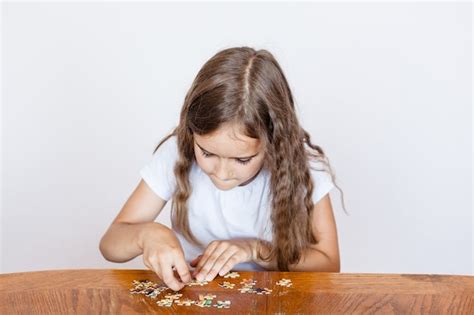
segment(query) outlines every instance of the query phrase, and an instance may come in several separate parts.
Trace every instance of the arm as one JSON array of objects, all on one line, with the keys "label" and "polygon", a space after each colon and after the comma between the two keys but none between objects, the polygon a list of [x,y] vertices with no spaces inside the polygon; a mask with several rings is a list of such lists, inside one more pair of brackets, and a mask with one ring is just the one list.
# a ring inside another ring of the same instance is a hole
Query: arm
[{"label": "arm", "polygon": [[[329,194],[328,194],[315,205],[311,220],[312,220],[312,231],[319,243],[311,246],[303,251],[301,260],[297,263],[289,266],[289,271],[308,271],[331,272],[340,272],[340,261],[338,245],[337,230]],[[254,245],[254,262],[268,270],[278,270],[275,258],[269,262],[258,260],[256,254],[256,242]],[[262,252],[264,256],[268,254],[270,249],[270,244],[266,243],[262,248]]]},{"label": "arm", "polygon": [[114,262],[125,262],[130,260],[143,253],[143,241],[147,232],[160,229],[169,229],[165,226],[153,221],[159,214],[166,203],[166,201],[158,197],[148,186],[142,179],[139,184],[127,201],[120,212],[117,216],[101,239],[99,247],[100,251],[106,260]]},{"label": "arm", "polygon": [[[311,219],[313,232],[316,238],[319,242],[303,251],[301,259],[298,263],[289,266],[289,271],[300,271],[339,272],[340,268],[338,244],[336,227],[329,195],[325,195],[315,206]],[[257,239],[232,239],[230,240],[215,240],[210,243],[202,255],[198,257],[192,262],[192,266],[197,266],[193,273],[198,281],[206,280],[211,282],[217,274],[223,275],[229,271],[237,264],[241,262],[253,261],[268,270],[278,270],[275,258],[271,262],[259,261],[256,254],[257,248]],[[266,243],[262,249],[263,255],[268,255],[271,244]]]},{"label": "arm", "polygon": [[128,261],[142,254],[143,254],[143,240],[147,238],[146,235],[150,230],[169,229],[168,227],[156,222],[134,223],[120,222],[116,222],[111,224],[111,225],[103,237],[100,242],[99,248],[104,258],[111,262],[123,263]]},{"label": "arm", "polygon": [[180,242],[173,231],[164,225],[154,222],[155,218],[159,215],[166,202],[152,191],[142,179],[139,184],[127,201],[122,209],[100,241],[99,248],[105,259],[114,262],[126,262],[143,253],[143,261],[145,266],[156,273],[165,283],[168,287],[175,291],[182,289],[191,277]]}]

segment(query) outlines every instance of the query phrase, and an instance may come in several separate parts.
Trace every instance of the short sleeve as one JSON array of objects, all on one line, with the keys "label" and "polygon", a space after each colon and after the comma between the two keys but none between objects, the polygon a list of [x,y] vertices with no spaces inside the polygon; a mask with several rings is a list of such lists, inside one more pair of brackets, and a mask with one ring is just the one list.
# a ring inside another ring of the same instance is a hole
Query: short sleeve
[{"label": "short sleeve", "polygon": [[310,171],[313,181],[314,186],[312,195],[313,203],[315,204],[318,202],[335,187],[330,174],[324,165],[321,161],[310,161]]},{"label": "short sleeve", "polygon": [[176,136],[172,136],[164,142],[161,145],[153,155],[150,161],[139,171],[142,178],[155,193],[162,199],[167,201],[171,198],[176,186],[176,182],[174,174],[174,166],[178,156],[176,140]]}]

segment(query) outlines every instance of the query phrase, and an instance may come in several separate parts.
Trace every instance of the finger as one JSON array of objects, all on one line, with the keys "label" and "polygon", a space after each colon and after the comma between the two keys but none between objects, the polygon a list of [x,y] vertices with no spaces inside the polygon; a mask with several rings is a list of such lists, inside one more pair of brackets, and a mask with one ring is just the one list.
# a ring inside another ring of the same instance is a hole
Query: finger
[{"label": "finger", "polygon": [[200,260],[201,260],[202,256],[203,255],[200,255],[197,257],[190,263],[191,267],[193,267],[192,274],[191,272],[192,277],[196,277],[197,272],[197,268],[196,267]]},{"label": "finger", "polygon": [[193,267],[195,267],[202,257],[204,255],[200,255],[197,257],[192,261],[191,261],[190,265]]},{"label": "finger", "polygon": [[207,281],[211,281],[209,273],[217,260],[222,254],[226,250],[227,246],[225,243],[221,243],[220,245],[216,247],[214,251],[209,256],[207,260],[200,270],[196,277],[196,278],[201,277],[202,279],[206,279]]},{"label": "finger", "polygon": [[235,255],[231,257],[230,257],[221,268],[218,275],[223,276],[232,270],[236,264],[240,262],[236,255]]},{"label": "finger", "polygon": [[211,268],[207,275],[206,280],[211,281],[214,279],[224,266],[230,259],[234,257],[234,261],[238,259],[236,255],[239,252],[238,249],[232,247],[228,247],[216,260],[214,264]]},{"label": "finger", "polygon": [[202,281],[203,280],[203,276],[198,274],[200,271],[205,264],[208,259],[218,244],[217,242],[211,242],[204,252],[196,267],[194,272],[193,273],[198,281]]},{"label": "finger", "polygon": [[197,267],[194,273],[195,277],[198,281],[202,281],[206,280],[206,277],[209,270],[212,267],[214,259],[213,256],[216,255],[216,251],[218,247],[213,247],[215,248],[211,251],[208,249],[203,256],[199,262]]},{"label": "finger", "polygon": [[145,265],[148,269],[152,271],[162,280],[163,280],[160,267],[159,266],[158,262],[152,259],[146,259],[145,257],[148,257],[148,255],[147,255],[144,257],[143,261]]},{"label": "finger", "polygon": [[183,257],[180,258],[175,264],[176,270],[183,283],[189,283],[191,280],[191,275],[187,265],[185,262]]},{"label": "finger", "polygon": [[195,277],[197,273],[197,269],[196,267],[199,262],[201,259],[203,255],[199,255],[198,257],[193,260],[190,264],[191,264],[191,267],[195,268],[192,271],[192,277]]},{"label": "finger", "polygon": [[175,278],[172,268],[171,264],[165,262],[160,265],[160,266],[162,273],[162,278],[165,284],[171,289],[175,291],[178,291],[184,287],[184,286],[185,285]]},{"label": "finger", "polygon": [[216,247],[217,247],[218,243],[213,241],[207,247],[204,252],[201,256],[202,256],[198,263],[197,268],[198,269],[202,268],[202,267]]},{"label": "finger", "polygon": [[162,278],[159,272],[157,271],[159,271],[158,268],[155,267],[149,263],[145,261],[144,262],[145,266],[150,270],[154,272],[158,275],[161,280]]}]

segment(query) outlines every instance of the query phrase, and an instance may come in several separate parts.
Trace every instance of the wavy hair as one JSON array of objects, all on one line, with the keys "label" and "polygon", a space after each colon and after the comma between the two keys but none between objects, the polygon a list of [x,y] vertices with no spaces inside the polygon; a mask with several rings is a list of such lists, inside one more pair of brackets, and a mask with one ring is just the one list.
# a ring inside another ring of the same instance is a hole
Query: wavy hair
[{"label": "wavy hair", "polygon": [[313,210],[312,192],[317,183],[313,183],[310,172],[309,160],[314,159],[324,163],[336,187],[342,192],[335,182],[335,175],[322,148],[311,143],[309,133],[300,126],[296,113],[292,94],[282,69],[271,53],[263,49],[257,51],[249,47],[234,47],[222,50],[209,59],[199,71],[186,95],[180,115],[179,125],[157,145],[153,153],[171,136],[177,136],[179,157],[174,167],[174,172],[176,179],[176,189],[172,198],[172,224],[174,229],[178,231],[189,241],[199,246],[204,246],[193,234],[189,228],[187,201],[193,191],[188,176],[195,159],[193,134],[205,135],[213,132],[226,123],[237,123],[247,136],[262,140],[265,156],[263,166],[271,173],[270,180],[272,235],[271,249],[266,258],[258,249],[258,258],[266,261],[276,258],[278,269],[282,271],[288,271],[288,265],[297,263],[302,258],[302,251],[310,245],[318,242],[313,235],[310,220]]}]

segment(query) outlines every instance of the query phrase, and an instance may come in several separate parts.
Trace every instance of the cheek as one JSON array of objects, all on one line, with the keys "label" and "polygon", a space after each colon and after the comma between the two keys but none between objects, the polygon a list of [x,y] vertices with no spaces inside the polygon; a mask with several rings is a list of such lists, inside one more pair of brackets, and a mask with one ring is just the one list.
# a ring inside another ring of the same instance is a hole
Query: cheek
[{"label": "cheek", "polygon": [[239,166],[241,165],[236,166],[236,170],[237,172],[240,176],[239,177],[243,178],[247,178],[247,179],[254,176],[260,169],[262,165],[262,162],[260,161],[256,161],[256,163],[255,163],[250,166]]},{"label": "cheek", "polygon": [[[215,169],[215,163],[214,159],[210,158],[200,157],[196,157],[196,159],[197,163],[204,172],[209,175],[213,174]],[[252,171],[248,168],[242,166],[237,164],[233,166],[234,176],[236,178],[244,178],[250,175],[251,175]]]},{"label": "cheek", "polygon": [[203,172],[209,173],[211,172],[213,168],[213,163],[209,160],[211,159],[207,159],[204,157],[200,156],[196,156],[196,161],[199,166],[205,171]]}]

